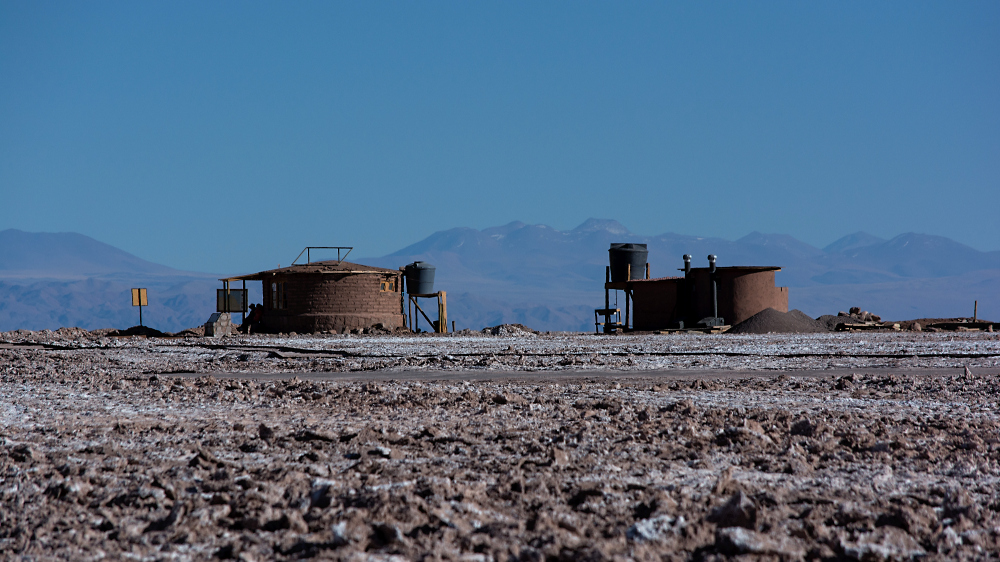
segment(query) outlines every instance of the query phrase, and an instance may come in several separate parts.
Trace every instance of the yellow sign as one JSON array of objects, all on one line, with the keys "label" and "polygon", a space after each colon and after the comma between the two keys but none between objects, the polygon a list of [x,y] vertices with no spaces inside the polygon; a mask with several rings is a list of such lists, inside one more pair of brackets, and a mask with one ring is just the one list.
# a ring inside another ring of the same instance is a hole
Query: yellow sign
[{"label": "yellow sign", "polygon": [[148,306],[147,294],[147,290],[144,288],[131,288],[132,298],[132,306]]}]

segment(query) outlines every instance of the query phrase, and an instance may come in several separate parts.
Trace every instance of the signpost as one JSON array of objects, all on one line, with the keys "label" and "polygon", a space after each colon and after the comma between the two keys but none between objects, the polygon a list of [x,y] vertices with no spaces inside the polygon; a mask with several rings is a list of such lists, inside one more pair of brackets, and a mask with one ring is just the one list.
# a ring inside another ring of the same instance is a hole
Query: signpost
[{"label": "signpost", "polygon": [[139,306],[139,326],[142,326],[142,306],[148,306],[147,292],[147,288],[131,288],[132,300],[132,306]]}]

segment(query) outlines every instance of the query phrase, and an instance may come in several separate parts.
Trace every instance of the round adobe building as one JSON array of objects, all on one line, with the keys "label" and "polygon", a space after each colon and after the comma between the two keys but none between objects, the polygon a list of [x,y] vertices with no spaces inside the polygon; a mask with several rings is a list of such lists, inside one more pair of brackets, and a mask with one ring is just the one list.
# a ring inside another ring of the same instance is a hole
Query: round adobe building
[{"label": "round adobe building", "polygon": [[263,294],[263,314],[258,331],[268,333],[312,333],[330,331],[341,333],[349,330],[376,327],[391,330],[404,326],[401,271],[361,265],[343,261],[331,260],[291,266],[228,279],[228,281],[241,280],[258,280],[262,282]]}]

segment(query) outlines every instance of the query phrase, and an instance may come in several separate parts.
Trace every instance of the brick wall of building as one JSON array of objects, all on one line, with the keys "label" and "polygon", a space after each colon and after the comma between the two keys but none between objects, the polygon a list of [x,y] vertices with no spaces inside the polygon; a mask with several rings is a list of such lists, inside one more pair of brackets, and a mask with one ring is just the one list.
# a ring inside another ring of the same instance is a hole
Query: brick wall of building
[{"label": "brick wall of building", "polygon": [[[381,283],[387,276],[396,278],[395,286],[399,288],[401,274],[304,274],[276,275],[263,283],[265,310],[261,328],[268,332],[288,332],[307,333],[334,330],[341,332],[352,329],[361,329],[381,324],[384,328],[391,329],[403,326],[403,315],[401,311],[401,293],[397,291],[380,291]],[[284,282],[286,308],[277,310],[271,303],[271,284]]]}]

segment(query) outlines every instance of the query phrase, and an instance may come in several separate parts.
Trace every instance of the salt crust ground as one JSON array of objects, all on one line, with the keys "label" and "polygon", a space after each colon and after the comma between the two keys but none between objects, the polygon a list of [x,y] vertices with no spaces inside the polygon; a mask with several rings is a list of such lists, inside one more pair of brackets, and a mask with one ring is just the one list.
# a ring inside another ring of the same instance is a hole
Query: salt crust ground
[{"label": "salt crust ground", "polygon": [[[979,559],[1000,557],[1000,342],[995,334],[834,334],[763,336],[263,337],[168,339],[112,339],[65,332],[0,334],[0,558],[15,560],[391,559],[522,560],[683,559]],[[209,373],[352,372],[361,379],[368,373],[496,373],[495,380],[455,381],[399,380],[395,382],[237,379]],[[579,373],[560,382],[502,379],[507,372]],[[857,374],[800,377],[800,369],[850,369]],[[655,377],[652,369],[689,369],[690,377]],[[697,376],[728,368],[741,370],[737,377]],[[957,369],[946,375],[913,375],[927,368]]]},{"label": "salt crust ground", "polygon": [[535,371],[586,370],[644,371],[662,369],[796,370],[870,368],[901,368],[1000,367],[1000,333],[844,333],[741,335],[638,335],[616,336],[577,335],[538,336],[517,331],[518,337],[499,337],[465,334],[408,336],[241,336],[221,338],[111,338],[92,335],[85,331],[64,330],[56,332],[0,333],[0,344],[30,352],[25,344],[44,344],[37,356],[71,369],[127,369],[130,364],[141,373],[193,372],[200,373],[403,371],[426,369],[439,370]]}]

